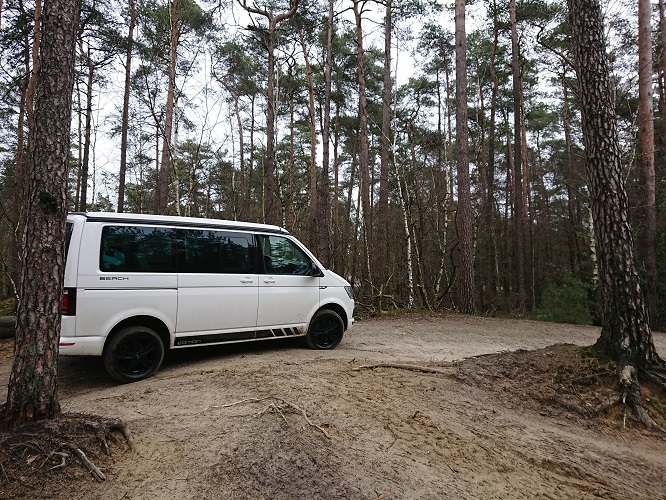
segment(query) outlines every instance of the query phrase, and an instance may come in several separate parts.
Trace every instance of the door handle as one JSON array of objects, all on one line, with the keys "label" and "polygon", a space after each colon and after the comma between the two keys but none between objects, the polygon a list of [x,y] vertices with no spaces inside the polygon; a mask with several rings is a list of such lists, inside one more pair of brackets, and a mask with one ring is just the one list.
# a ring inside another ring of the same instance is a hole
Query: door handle
[{"label": "door handle", "polygon": [[253,283],[253,279],[249,277],[247,277],[245,278],[240,280],[241,283]]},{"label": "door handle", "polygon": [[264,283],[269,284],[274,284],[276,282],[274,278],[268,278],[264,280]]}]

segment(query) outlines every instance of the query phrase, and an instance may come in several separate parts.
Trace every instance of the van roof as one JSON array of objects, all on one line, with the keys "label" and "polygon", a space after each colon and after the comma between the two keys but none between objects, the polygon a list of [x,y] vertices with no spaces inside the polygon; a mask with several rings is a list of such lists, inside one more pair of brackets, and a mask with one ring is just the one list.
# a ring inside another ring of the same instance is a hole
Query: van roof
[{"label": "van roof", "polygon": [[229,229],[257,231],[272,233],[290,234],[286,229],[273,225],[217,219],[175,216],[124,213],[102,212],[71,212],[69,215],[81,216],[92,222],[109,222],[122,223],[168,225],[172,226],[206,228]]}]

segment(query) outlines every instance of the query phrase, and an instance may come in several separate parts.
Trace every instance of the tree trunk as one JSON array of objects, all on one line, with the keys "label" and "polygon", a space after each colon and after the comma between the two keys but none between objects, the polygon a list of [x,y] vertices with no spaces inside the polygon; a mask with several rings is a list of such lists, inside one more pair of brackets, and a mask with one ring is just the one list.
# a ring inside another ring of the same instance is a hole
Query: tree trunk
[{"label": "tree trunk", "polygon": [[488,142],[487,181],[488,191],[487,198],[489,203],[486,222],[489,231],[491,260],[490,285],[492,292],[492,297],[495,298],[499,293],[499,263],[497,246],[495,234],[494,218],[495,184],[495,153],[496,119],[497,104],[499,92],[499,79],[496,72],[495,64],[498,47],[499,32],[496,1],[493,0],[493,44],[490,61],[490,72],[493,83],[491,99],[490,121],[488,135]]},{"label": "tree trunk", "polygon": [[[330,266],[333,262],[332,248],[329,242],[331,233],[329,174],[330,168],[330,124],[332,81],[333,50],[332,43],[334,23],[334,0],[329,0],[328,7],[326,58],[324,73],[324,103],[322,133],[322,163],[319,200],[319,207],[320,233],[318,255],[325,265]],[[337,209],[338,169],[335,165],[335,213],[337,225]]]},{"label": "tree trunk", "polygon": [[392,0],[387,0],[385,10],[384,33],[384,40],[385,44],[384,53],[383,83],[381,155],[380,167],[379,194],[376,227],[377,227],[376,244],[373,254],[375,263],[374,268],[375,276],[374,280],[377,286],[384,286],[389,274],[388,266],[389,260],[387,251],[388,245],[388,229],[389,225],[388,214],[388,185],[391,139],[391,108],[392,92],[391,69],[392,13]]},{"label": "tree trunk", "polygon": [[118,196],[117,211],[121,214],[124,210],[124,204],[127,162],[128,135],[129,123],[129,108],[131,77],[131,65],[133,49],[133,39],[136,20],[136,4],[135,0],[129,0],[130,14],[130,19],[128,31],[127,45],[125,63],[125,78],[121,130],[121,139]]},{"label": "tree trunk", "polygon": [[526,303],[525,268],[525,238],[523,220],[523,197],[522,174],[522,144],[520,103],[521,99],[519,48],[517,33],[516,0],[510,0],[510,6],[512,53],[512,62],[514,110],[514,129],[513,172],[514,190],[513,195],[515,239],[515,256],[516,290],[519,310],[524,312]]},{"label": "tree trunk", "polygon": [[[367,118],[366,83],[366,73],[364,59],[363,36],[361,21],[361,2],[354,0],[353,4],[356,24],[357,46],[357,74],[359,86],[358,91],[359,99],[359,171],[362,209],[363,217],[363,232],[367,250],[368,245],[373,241],[373,222],[370,192],[372,188],[370,184],[369,161],[368,129]],[[365,259],[367,265],[363,267],[362,275],[366,281],[370,282],[372,275],[369,262]]]},{"label": "tree trunk", "polygon": [[171,0],[170,17],[170,26],[171,32],[169,54],[169,72],[167,96],[165,115],[165,123],[162,141],[162,146],[161,157],[157,173],[156,188],[156,214],[166,214],[168,202],[168,182],[171,159],[171,139],[173,123],[173,118],[175,102],[175,94],[177,55],[177,50],[179,42],[179,24],[178,20],[179,0]]},{"label": "tree trunk", "polygon": [[77,210],[83,212],[87,211],[87,197],[89,170],[92,124],[92,110],[93,88],[94,66],[90,54],[90,47],[86,53],[83,49],[82,43],[80,40],[80,52],[82,57],[85,61],[87,70],[85,121],[83,143],[83,156],[81,164],[80,195],[79,202]]},{"label": "tree trunk", "polygon": [[27,220],[29,225],[24,228],[22,236],[22,276],[20,285],[15,344],[15,354],[9,382],[5,418],[9,424],[15,426],[26,422],[55,417],[60,411],[57,389],[58,344],[61,322],[61,302],[65,257],[64,253],[65,223],[67,212],[67,189],[69,148],[76,39],[80,9],[80,0],[52,0],[46,4],[43,14],[43,38],[41,44],[35,103],[35,139],[28,172]]},{"label": "tree trunk", "polygon": [[656,244],[657,223],[656,218],[656,194],[654,152],[654,129],[652,77],[653,73],[651,20],[651,0],[638,0],[638,19],[639,27],[638,40],[639,62],[638,75],[639,97],[638,120],[638,135],[640,147],[640,153],[638,165],[639,183],[638,216],[640,223],[638,255],[643,264],[645,276],[645,291],[646,305],[653,329],[659,324],[658,318]]},{"label": "tree trunk", "polygon": [[309,242],[312,248],[320,249],[323,246],[320,239],[326,240],[329,234],[323,234],[319,218],[320,214],[318,197],[319,193],[317,182],[317,149],[316,118],[314,94],[314,86],[312,70],[302,29],[298,29],[299,39],[304,57],[308,91],[308,123],[310,134],[310,162],[309,166],[310,180],[310,204],[309,231]]},{"label": "tree trunk", "polygon": [[574,178],[573,149],[571,135],[571,115],[569,107],[568,84],[567,82],[566,63],[562,63],[564,67],[562,77],[563,99],[563,124],[566,148],[566,174],[565,178],[567,195],[567,205],[569,224],[567,235],[569,253],[570,271],[573,276],[578,276],[580,269],[579,258],[580,252],[578,238],[577,227],[578,227],[575,208],[575,203],[576,191],[573,186]]},{"label": "tree trunk", "polygon": [[471,200],[468,145],[467,101],[466,48],[465,11],[465,0],[456,0],[455,7],[456,70],[456,131],[457,153],[458,197],[458,207],[456,220],[460,245],[460,277],[458,284],[461,311],[466,314],[475,314],[474,250],[473,217]]},{"label": "tree trunk", "polygon": [[249,13],[263,16],[267,19],[268,25],[264,32],[267,51],[267,115],[266,134],[267,138],[266,153],[266,158],[264,162],[265,190],[265,203],[263,211],[263,218],[266,223],[279,225],[282,220],[282,209],[278,184],[276,177],[277,165],[276,161],[275,144],[276,99],[275,94],[275,52],[277,25],[291,17],[297,12],[299,0],[294,0],[287,12],[275,15],[267,10],[248,5],[246,0],[237,0],[240,6]]},{"label": "tree trunk", "polygon": [[294,85],[293,67],[291,64],[288,71],[289,89],[289,166],[288,183],[289,189],[288,200],[289,202],[286,208],[286,226],[289,231],[293,231],[295,224],[295,145],[295,94]]},{"label": "tree trunk", "polygon": [[622,171],[622,161],[613,102],[613,91],[606,51],[602,11],[599,0],[567,0],[572,31],[572,39],[578,78],[586,159],[586,165],[598,257],[601,290],[603,299],[603,327],[596,346],[620,364],[621,380],[625,385],[628,395],[633,398],[638,397],[636,371],[661,363],[654,346],[634,255],[632,231],[628,219],[628,203]]},{"label": "tree trunk", "polygon": [[521,200],[522,204],[520,223],[522,227],[521,233],[523,238],[525,281],[526,308],[528,311],[533,309],[535,301],[534,292],[534,274],[533,259],[532,226],[530,222],[532,219],[532,206],[530,166],[528,160],[528,153],[525,108],[523,88],[523,72],[521,66],[519,91],[520,95],[520,124],[521,150],[522,196]]}]

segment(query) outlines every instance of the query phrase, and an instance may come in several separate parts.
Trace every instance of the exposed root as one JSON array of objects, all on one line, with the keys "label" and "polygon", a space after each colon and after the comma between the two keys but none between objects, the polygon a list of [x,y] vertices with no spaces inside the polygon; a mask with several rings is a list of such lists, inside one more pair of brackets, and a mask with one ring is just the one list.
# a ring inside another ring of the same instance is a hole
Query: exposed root
[{"label": "exposed root", "polygon": [[249,403],[255,403],[273,399],[276,401],[270,404],[260,412],[255,415],[256,416],[262,415],[270,411],[273,411],[277,413],[288,423],[283,413],[285,408],[290,408],[301,414],[309,425],[320,431],[326,438],[330,439],[330,435],[320,426],[312,422],[305,410],[296,404],[271,396],[260,398],[250,398],[223,405],[216,405],[210,406],[201,412],[201,414],[211,409],[227,408]]},{"label": "exposed root", "polygon": [[54,451],[49,454],[49,457],[56,455],[61,457],[61,463],[50,468],[49,470],[54,470],[64,468],[67,464],[67,459],[68,459],[70,455],[66,453],[62,452],[58,452]]},{"label": "exposed root", "polygon": [[[56,473],[65,469],[71,462],[70,458],[76,456],[85,467],[90,471],[97,481],[104,481],[106,476],[87,454],[95,456],[95,450],[101,446],[105,453],[110,456],[109,438],[114,439],[114,432],[121,433],[130,450],[135,450],[135,445],[131,433],[120,419],[103,419],[90,415],[64,414],[56,419],[36,422],[14,429],[0,433],[0,456],[12,466],[8,469],[3,468],[0,472],[6,482],[12,482],[17,478],[31,473],[40,476],[46,471]],[[18,473],[15,465],[19,467],[20,473]],[[18,464],[23,463],[23,470]]]},{"label": "exposed root", "polygon": [[[646,428],[666,433],[666,430],[657,424],[644,406],[641,398],[640,385],[635,367],[632,365],[626,365],[621,369],[620,378],[620,385],[622,389],[622,402],[630,408],[635,419]],[[626,426],[626,413],[623,424]]]},{"label": "exposed root", "polygon": [[[406,364],[384,363],[378,363],[376,364],[359,366],[352,369],[354,371],[359,371],[365,369],[390,368],[408,370],[424,373],[443,374],[441,375],[453,376],[451,371],[439,369],[440,368]],[[455,366],[455,363],[450,363],[443,366]]]},{"label": "exposed root", "polygon": [[98,482],[102,482],[106,480],[106,476],[93,462],[89,460],[85,454],[81,449],[70,443],[63,443],[62,446],[71,450],[78,456],[81,461],[88,469],[93,475]]}]

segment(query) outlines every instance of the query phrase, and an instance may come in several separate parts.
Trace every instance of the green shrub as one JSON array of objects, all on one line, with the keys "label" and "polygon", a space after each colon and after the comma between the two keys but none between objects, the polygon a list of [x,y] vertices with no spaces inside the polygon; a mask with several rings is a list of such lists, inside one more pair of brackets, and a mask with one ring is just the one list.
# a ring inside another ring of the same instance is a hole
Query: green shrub
[{"label": "green shrub", "polygon": [[588,301],[588,287],[578,279],[570,276],[566,276],[554,282],[548,283],[544,289],[539,307],[534,310],[529,316],[533,319],[562,323],[587,324],[591,324],[591,319]]}]

